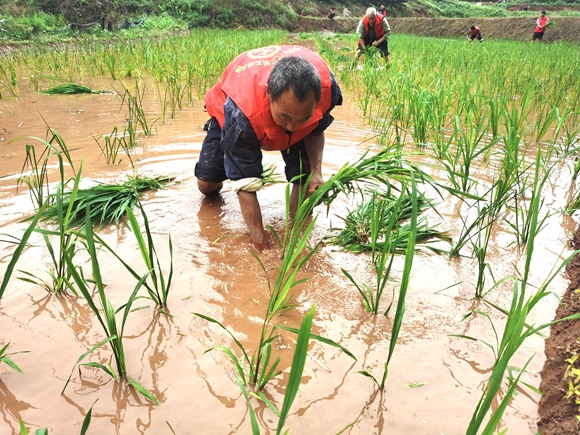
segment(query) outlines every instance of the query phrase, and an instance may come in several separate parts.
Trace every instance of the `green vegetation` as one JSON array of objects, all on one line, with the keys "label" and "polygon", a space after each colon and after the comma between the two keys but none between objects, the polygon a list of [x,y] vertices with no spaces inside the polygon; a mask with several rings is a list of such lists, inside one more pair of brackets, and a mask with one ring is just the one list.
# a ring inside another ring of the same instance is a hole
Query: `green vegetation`
[{"label": "green vegetation", "polygon": [[69,83],[71,84],[64,84],[58,85],[49,89],[41,92],[44,94],[54,95],[71,94],[97,94],[101,92],[79,84]]},{"label": "green vegetation", "polygon": [[7,353],[7,350],[10,345],[10,341],[0,349],[0,363],[4,363],[6,364],[14,370],[20,373],[22,373],[22,371],[19,366],[14,363],[10,357],[10,356],[23,353],[27,353],[30,351],[20,351],[9,353]]},{"label": "green vegetation", "polygon": [[[550,186],[555,169],[570,164],[579,151],[580,90],[576,85],[580,70],[576,46],[564,44],[546,46],[497,41],[474,47],[460,41],[398,36],[397,56],[386,71],[369,56],[359,65],[352,59],[353,34],[314,38],[339,79],[344,92],[358,100],[361,113],[374,131],[380,148],[344,165],[307,199],[302,192],[295,216],[290,218],[290,185],[285,192],[286,210],[282,231],[272,231],[280,254],[270,264],[256,256],[266,279],[263,291],[269,298],[250,346],[243,343],[227,322],[198,312],[194,315],[219,327],[232,347],[211,336],[210,349],[221,350],[232,364],[235,380],[248,404],[253,434],[261,428],[251,401],[257,397],[278,415],[277,434],[282,431],[301,382],[310,339],[329,345],[357,360],[344,346],[312,333],[315,305],[306,306],[300,330],[284,325],[286,312],[294,309],[293,292],[309,278],[304,276],[324,239],[314,231],[319,222],[313,212],[320,203],[329,207],[339,197],[361,198],[358,206],[344,220],[346,229],[336,239],[345,239],[370,262],[374,285],[360,284],[353,271],[345,272],[369,312],[389,314],[396,305],[389,336],[388,348],[376,349],[384,369],[382,376],[360,369],[383,391],[394,352],[403,329],[407,293],[415,290],[410,280],[415,253],[421,237],[446,236],[453,240],[449,261],[473,260],[475,297],[467,317],[477,314],[492,320],[482,307],[491,307],[506,326],[490,326],[495,342],[461,333],[455,336],[481,342],[493,351],[494,364],[468,429],[469,434],[494,432],[528,365],[515,368],[513,359],[526,339],[552,324],[530,325],[530,314],[551,293],[550,284],[575,254],[567,258],[539,285],[529,279],[537,237],[550,214],[563,211],[548,209],[541,196]],[[133,338],[124,332],[136,300],[146,297],[156,304],[155,316],[166,315],[170,290],[174,291],[173,241],[165,229],[169,248],[158,251],[145,209],[139,202],[140,182],[133,180],[120,189],[101,186],[85,191],[80,188],[82,164],[76,170],[62,138],[49,129],[49,140],[40,141],[43,151],[27,143],[25,167],[18,184],[29,189],[37,209],[14,252],[3,277],[0,293],[2,299],[16,264],[25,249],[48,251],[54,266],[48,283],[25,271],[26,280],[55,294],[68,290],[87,304],[103,332],[75,362],[65,389],[77,367],[94,367],[133,386],[155,404],[157,399],[145,387],[130,379],[124,341]],[[6,98],[18,98],[20,86],[44,88],[47,83],[76,80],[82,75],[107,79],[119,85],[121,108],[127,107],[129,135],[156,133],[144,111],[145,103],[157,104],[172,118],[215,83],[228,62],[241,51],[286,40],[284,31],[194,30],[189,34],[127,44],[85,40],[74,47],[33,46],[0,59],[7,82],[0,82]],[[281,359],[275,355],[282,330],[298,336],[281,412],[263,391],[281,371]],[[99,235],[95,224],[118,223],[125,214],[137,245],[141,273]],[[487,255],[495,231],[505,232],[524,264],[496,280]],[[98,256],[112,254],[133,278],[118,309],[112,304]],[[425,217],[439,219],[437,204],[428,194],[450,201],[461,216],[461,226],[443,234],[433,231]],[[502,307],[492,295],[508,282],[513,282],[510,307]],[[50,159],[58,158],[59,181],[49,192]],[[146,98],[143,76],[154,81],[160,98]],[[108,363],[84,360],[90,355],[110,349],[112,356]],[[578,169],[568,180],[564,171],[558,173],[559,183],[569,183],[573,192]],[[381,309],[382,297],[390,284],[394,289],[387,309]],[[117,163],[118,146],[103,151],[109,163]],[[46,241],[42,247],[27,244],[35,233]],[[47,77],[31,79],[46,68],[52,73]],[[78,259],[80,247],[89,258],[84,264]],[[396,260],[403,261],[400,273],[393,273]],[[270,182],[274,175],[271,167],[265,171]],[[72,228],[83,218],[84,228]],[[72,179],[63,169],[71,165]],[[142,220],[129,207],[136,206]]]}]

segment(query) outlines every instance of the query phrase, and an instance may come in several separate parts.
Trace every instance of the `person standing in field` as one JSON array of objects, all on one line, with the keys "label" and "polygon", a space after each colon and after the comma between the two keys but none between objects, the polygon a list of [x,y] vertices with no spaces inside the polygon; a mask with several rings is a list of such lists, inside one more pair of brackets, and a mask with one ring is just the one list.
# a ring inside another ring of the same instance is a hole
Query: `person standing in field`
[{"label": "person standing in field", "polygon": [[311,174],[306,194],[311,194],[323,184],[321,169],[325,137],[324,132],[334,120],[330,113],[336,105],[342,105],[342,93],[328,65],[319,55],[303,47],[287,45],[258,48],[242,53],[229,64],[218,83],[205,94],[206,109],[211,118],[206,125],[207,134],[203,142],[198,162],[195,167],[198,188],[205,196],[217,196],[223,186],[223,181],[230,179],[234,190],[237,194],[243,218],[249,230],[251,240],[258,251],[269,248],[257,195],[262,186],[262,151],[281,151],[285,164],[286,179],[293,184],[290,200],[290,214],[295,214],[302,186]]},{"label": "person standing in field", "polygon": [[475,39],[482,43],[483,42],[483,38],[480,30],[479,27],[475,26],[471,26],[466,36],[467,40],[471,42]]},{"label": "person standing in field", "polygon": [[380,14],[384,17],[386,17],[387,13],[386,12],[386,7],[383,5],[381,5],[378,11],[379,15]]},{"label": "person standing in field", "polygon": [[387,63],[389,59],[388,40],[391,30],[388,22],[384,16],[377,13],[377,10],[373,7],[368,8],[364,17],[359,22],[356,32],[360,39],[359,40],[357,48],[357,60],[361,55],[370,46],[376,47],[382,54]]},{"label": "person standing in field", "polygon": [[535,31],[533,35],[532,42],[536,41],[541,42],[542,38],[543,38],[545,30],[545,28],[548,24],[550,20],[547,16],[545,11],[541,11],[540,17],[537,18]]}]

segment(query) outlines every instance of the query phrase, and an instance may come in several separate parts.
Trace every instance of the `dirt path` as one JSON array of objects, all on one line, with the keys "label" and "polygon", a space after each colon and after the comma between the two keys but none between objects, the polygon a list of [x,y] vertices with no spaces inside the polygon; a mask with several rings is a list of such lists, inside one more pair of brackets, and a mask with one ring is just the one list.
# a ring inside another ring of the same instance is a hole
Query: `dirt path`
[{"label": "dirt path", "polygon": [[[578,340],[580,336],[580,320],[561,322],[550,329],[551,333],[545,344],[546,361],[541,374],[542,381],[540,387],[544,393],[539,404],[539,414],[541,419],[537,426],[542,435],[565,435],[580,433],[580,424],[576,415],[580,414],[578,407],[570,400],[563,399],[568,387],[568,379],[566,375],[567,364],[565,360],[573,355],[580,347]],[[566,272],[570,279],[570,284],[554,317],[558,319],[580,312],[580,295],[575,292],[580,286],[580,257],[576,256],[566,267]],[[571,242],[572,248],[576,250],[580,249],[580,226],[576,232]]]},{"label": "dirt path", "polygon": [[[394,34],[412,34],[437,37],[464,37],[470,25],[476,25],[481,28],[484,38],[503,39],[527,41],[531,40],[535,26],[535,18],[521,17],[511,17],[509,18],[460,18],[456,19],[436,18],[387,18]],[[551,19],[551,25],[547,28],[543,42],[565,41],[580,42],[580,17],[557,17],[548,15]],[[331,20],[324,18],[312,18],[300,17],[298,21],[296,31],[304,31],[329,30],[344,33],[354,33],[358,22],[359,18],[347,18],[341,17]]]}]

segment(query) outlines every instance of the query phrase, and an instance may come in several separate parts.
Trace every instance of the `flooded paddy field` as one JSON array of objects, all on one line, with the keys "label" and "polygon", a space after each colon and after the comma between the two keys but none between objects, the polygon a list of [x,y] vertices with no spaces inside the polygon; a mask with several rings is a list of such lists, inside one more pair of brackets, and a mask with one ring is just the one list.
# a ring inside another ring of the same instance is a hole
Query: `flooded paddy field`
[{"label": "flooded paddy field", "polygon": [[[81,356],[105,338],[100,323],[85,299],[66,289],[56,294],[21,279],[27,272],[48,281],[53,263],[41,233],[32,234],[0,299],[0,348],[9,343],[7,352],[22,374],[5,364],[0,364],[0,433],[18,434],[21,419],[31,431],[45,426],[51,434],[80,433],[84,418],[93,407],[89,433],[206,434],[252,433],[248,404],[234,378],[237,372],[229,356],[214,346],[228,346],[240,358],[240,350],[224,329],[192,313],[217,319],[250,352],[257,347],[269,298],[267,274],[272,280],[280,267],[282,250],[272,241],[273,248],[258,254],[251,245],[235,193],[227,183],[219,197],[207,199],[198,190],[193,172],[205,133],[202,128],[208,117],[197,90],[172,117],[166,95],[171,83],[143,72],[139,80],[140,104],[153,130],[147,135],[137,126],[138,146],[119,154],[120,164],[106,164],[101,137],[127,125],[126,89],[136,96],[135,79],[84,73],[82,83],[105,94],[45,95],[32,87],[18,86],[18,94],[0,100],[0,149],[2,165],[0,183],[0,270],[5,276],[16,249],[15,238],[21,238],[36,210],[27,187],[16,183],[27,172],[25,143],[42,150],[48,127],[61,134],[77,170],[82,160],[81,188],[121,182],[134,174],[171,177],[164,189],[144,193],[141,200],[164,276],[173,275],[166,309],[159,310],[143,288],[127,315],[123,338],[127,377],[138,382],[158,401],[156,405],[123,379],[115,379],[98,367],[75,366]],[[345,269],[359,282],[372,285],[375,275],[368,253],[356,254],[340,248],[328,237],[344,226],[344,217],[362,201],[357,193],[314,208],[317,219],[309,239],[312,245],[324,240],[297,274],[304,281],[291,289],[293,307],[276,315],[272,323],[298,328],[306,313],[315,305],[312,333],[328,338],[352,352],[356,360],[336,348],[311,339],[300,387],[284,427],[294,434],[464,434],[491,375],[507,316],[496,307],[510,309],[514,287],[511,280],[492,286],[503,278],[521,275],[526,267],[526,251],[509,226],[517,213],[508,208],[493,225],[485,259],[485,298],[475,297],[478,266],[470,246],[457,257],[431,250],[428,245],[448,252],[452,246],[444,240],[416,246],[401,329],[382,391],[362,370],[381,378],[389,350],[399,287],[404,268],[404,255],[397,255],[377,316],[366,311],[360,294],[341,269]],[[360,103],[365,94],[355,84],[365,82],[370,66],[347,73],[330,59],[345,95],[344,105],[333,110],[334,122],[327,131],[322,174],[329,179],[343,167],[395,143],[396,129],[369,122],[383,106],[379,98],[366,107]],[[544,213],[551,210],[536,238],[526,281],[531,296],[571,253],[567,246],[576,225],[569,213],[559,213],[571,202],[573,161],[573,155],[556,164],[542,192]],[[533,333],[516,351],[509,366],[523,368],[533,355],[497,427],[516,434],[536,434],[539,394],[524,384],[539,388],[545,338]],[[436,205],[425,213],[430,222],[457,242],[466,223],[474,220],[478,213],[467,197],[419,184]],[[124,306],[137,281],[112,253],[102,248],[97,254],[107,297],[115,309]],[[418,124],[409,122],[402,140],[411,160],[443,186],[451,184],[444,166],[428,150],[438,148],[432,137],[417,147]],[[282,330],[271,346],[283,372],[267,383],[262,392],[279,410],[282,406],[297,336]],[[95,229],[96,233],[141,275],[147,272],[134,233],[123,222]],[[258,193],[265,224],[283,234],[286,183],[272,183]],[[528,325],[540,325],[551,321],[568,279],[557,271],[547,290],[555,294],[541,299],[525,320]],[[481,196],[497,177],[503,162],[498,152],[473,160],[469,178],[479,185],[470,192]],[[263,399],[250,399],[262,434],[275,433],[279,418]],[[537,157],[533,132],[521,134],[521,152],[530,168]],[[115,370],[110,347],[106,344],[84,358]],[[539,142],[544,155],[565,136],[551,125]],[[93,276],[88,252],[79,248],[74,263],[83,269],[85,278]],[[51,192],[55,191],[60,169],[54,156],[47,166]],[[282,156],[264,152],[264,163],[283,173]],[[509,385],[507,374],[489,412],[496,411]],[[404,60],[395,60],[389,72],[373,68],[373,74],[399,74]],[[507,126],[494,147],[506,149]],[[451,121],[442,139],[454,135]],[[393,298],[395,303],[388,316],[382,315]],[[490,136],[483,135],[481,145],[491,142]],[[276,35],[260,45],[276,43]],[[73,176],[70,165],[65,165],[68,178]],[[134,210],[143,227],[141,210]]]}]

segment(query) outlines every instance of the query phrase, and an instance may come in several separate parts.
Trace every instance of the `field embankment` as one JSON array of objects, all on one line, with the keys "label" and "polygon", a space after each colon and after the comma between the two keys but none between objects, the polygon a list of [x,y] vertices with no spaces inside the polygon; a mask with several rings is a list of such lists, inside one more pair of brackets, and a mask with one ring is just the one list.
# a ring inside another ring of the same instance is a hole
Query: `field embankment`
[{"label": "field embankment", "polygon": [[[535,27],[535,19],[524,17],[508,17],[506,18],[388,18],[393,33],[413,34],[425,36],[444,37],[463,37],[471,25],[476,25],[480,28],[485,39],[531,40]],[[543,41],[546,42],[565,41],[580,42],[580,17],[551,17],[551,23],[547,29]],[[354,32],[358,23],[358,18],[340,18],[333,20],[321,18],[300,17],[297,23],[297,30],[307,31],[328,30],[345,33]]]}]

